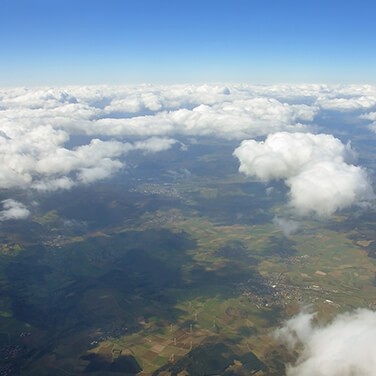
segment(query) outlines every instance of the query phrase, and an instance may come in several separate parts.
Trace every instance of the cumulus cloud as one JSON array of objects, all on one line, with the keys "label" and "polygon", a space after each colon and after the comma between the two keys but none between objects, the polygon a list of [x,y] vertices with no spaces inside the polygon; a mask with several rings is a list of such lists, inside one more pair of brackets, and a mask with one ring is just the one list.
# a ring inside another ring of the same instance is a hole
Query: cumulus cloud
[{"label": "cumulus cloud", "polygon": [[364,114],[359,117],[362,119],[370,120],[372,121],[376,121],[376,112],[371,112]]},{"label": "cumulus cloud", "polygon": [[290,104],[267,95],[260,95],[255,88],[238,86],[229,87],[214,85],[180,85],[155,87],[150,85],[124,87],[69,87],[61,89],[11,89],[0,91],[0,99],[4,107],[0,114],[0,129],[6,132],[11,131],[14,125],[31,128],[37,125],[43,126],[47,125],[64,130],[71,134],[79,134],[115,136],[136,136],[140,137],[186,135],[193,136],[208,135],[233,139],[262,135],[275,131],[291,129],[295,126],[304,129],[304,124],[311,122],[317,112],[317,107],[301,103]]},{"label": "cumulus cloud", "polygon": [[[16,88],[0,89],[0,160],[3,167],[0,171],[0,187],[30,186],[40,189],[53,189],[68,188],[82,182],[90,182],[110,176],[123,167],[121,158],[130,148],[124,139],[138,139],[140,152],[165,150],[161,140],[169,140],[183,137],[197,140],[201,136],[239,140],[258,137],[282,131],[295,132],[308,132],[322,109],[334,109],[342,111],[371,108],[375,103],[376,87],[363,85],[343,86],[313,85],[280,85],[266,86],[244,85],[182,85],[160,86],[148,85],[126,86],[69,86],[61,88]],[[73,136],[84,136],[89,139],[88,144],[73,150],[66,146]],[[83,159],[89,155],[96,163],[95,167]],[[146,149],[142,149],[142,143],[151,138]],[[49,161],[55,161],[56,170]],[[173,141],[163,141],[172,145]],[[95,139],[102,142],[97,145]],[[94,152],[101,156],[96,158]]]},{"label": "cumulus cloud", "polygon": [[374,132],[376,132],[376,112],[370,112],[365,114],[364,114],[360,116],[360,119],[366,120],[370,120],[372,122],[369,125],[369,129],[373,131]]},{"label": "cumulus cloud", "polygon": [[139,150],[143,151],[147,153],[155,152],[159,152],[168,149],[178,142],[175,139],[167,138],[151,137],[151,138],[141,141],[135,142],[133,148],[135,150]]},{"label": "cumulus cloud", "polygon": [[0,213],[0,221],[14,220],[18,220],[25,219],[30,215],[30,211],[27,209],[25,205],[20,202],[16,201],[12,199],[8,199],[1,201],[1,202],[3,209]]},{"label": "cumulus cloud", "polygon": [[158,152],[169,148],[177,141],[167,138],[156,138],[148,139],[138,143],[125,143],[117,140],[103,141],[94,137],[88,144],[82,145],[73,149],[69,149],[64,146],[65,142],[69,140],[69,134],[64,131],[54,129],[50,126],[39,126],[32,129],[19,129],[6,138],[0,135],[0,188],[29,187],[43,191],[48,191],[60,189],[69,189],[75,185],[81,183],[88,184],[111,176],[124,167],[122,157],[131,151],[138,150],[150,152]]},{"label": "cumulus cloud", "polygon": [[345,145],[338,139],[326,134],[294,133],[278,132],[267,137],[265,141],[245,140],[233,153],[240,161],[239,171],[249,176],[253,176],[264,182],[275,180],[283,180],[290,189],[290,205],[300,215],[308,215],[312,213],[325,217],[354,204],[366,201],[373,197],[373,192],[365,170],[347,162],[354,159],[355,154],[350,145]]},{"label": "cumulus cloud", "polygon": [[347,112],[368,109],[376,106],[376,87],[371,85],[324,85],[326,84],[292,85],[287,85],[251,86],[245,85],[241,86],[243,91],[251,92],[255,95],[264,96],[288,103],[304,103],[317,108],[319,110],[328,110],[342,112]]},{"label": "cumulus cloud", "polygon": [[[157,152],[170,148],[177,141],[171,136],[211,136],[232,139],[266,134],[272,130],[306,129],[301,123],[310,123],[316,112],[316,108],[303,104],[288,104],[275,99],[254,95],[248,90],[217,85],[189,85],[161,86],[142,85],[125,87],[98,86],[92,87],[38,88],[34,89],[18,88],[0,90],[0,188],[29,187],[39,190],[69,189],[77,184],[86,184],[110,177],[124,167],[124,156],[131,151],[138,150],[144,153]],[[86,144],[71,149],[67,146],[72,136],[85,136],[88,140]],[[137,139],[131,143],[124,142],[124,138]]]},{"label": "cumulus cloud", "polygon": [[353,312],[339,315],[331,322],[323,326],[314,324],[315,314],[303,312],[285,323],[283,327],[277,330],[275,334],[276,338],[288,345],[291,350],[296,350],[301,354],[294,365],[287,365],[286,376],[353,376],[376,375],[376,349],[373,345],[376,334],[376,312],[365,309],[359,309]]},{"label": "cumulus cloud", "polygon": [[287,238],[289,236],[294,234],[299,230],[300,226],[299,222],[295,221],[295,220],[279,217],[274,217],[273,220],[273,224],[279,228]]},{"label": "cumulus cloud", "polygon": [[270,98],[249,98],[245,99],[235,99],[210,105],[206,104],[200,104],[192,108],[181,108],[174,110],[164,110],[152,115],[148,115],[128,117],[104,117],[94,122],[85,129],[88,134],[108,134],[112,136],[174,136],[178,135],[191,136],[211,136],[229,139],[240,139],[245,137],[263,135],[273,131],[299,129],[303,130],[307,128],[300,122],[308,122],[312,120],[315,114],[315,108],[305,105],[289,105]]},{"label": "cumulus cloud", "polygon": [[361,168],[357,166],[347,164],[342,162],[336,163],[332,161],[324,161],[314,165],[287,180],[286,182],[290,188],[290,204],[302,215],[308,214],[313,211],[320,216],[326,217],[355,203],[361,204],[373,198],[373,192],[366,172]]},{"label": "cumulus cloud", "polygon": [[376,106],[376,96],[360,96],[356,96],[348,98],[336,98],[318,97],[316,104],[320,106],[321,108],[325,109],[341,111],[351,111],[370,108]]}]

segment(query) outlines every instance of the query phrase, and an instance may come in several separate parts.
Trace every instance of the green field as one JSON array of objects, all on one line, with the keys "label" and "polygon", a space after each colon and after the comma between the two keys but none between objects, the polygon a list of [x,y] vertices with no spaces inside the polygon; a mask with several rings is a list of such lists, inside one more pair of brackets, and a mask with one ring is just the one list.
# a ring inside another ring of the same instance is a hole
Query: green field
[{"label": "green field", "polygon": [[[0,276],[0,370],[12,369],[13,374],[42,376],[94,374],[189,375],[221,374],[226,375],[282,375],[285,362],[292,361],[286,351],[274,341],[271,335],[274,329],[302,307],[308,305],[319,312],[319,319],[325,322],[338,313],[360,307],[374,308],[376,260],[373,256],[375,215],[371,208],[364,217],[355,221],[348,212],[325,223],[313,220],[302,221],[300,230],[287,238],[272,222],[274,215],[284,215],[281,200],[283,189],[273,198],[265,194],[265,186],[228,173],[225,179],[217,176],[197,176],[188,181],[160,182],[143,181],[129,186],[122,183],[69,192],[69,198],[50,197],[40,206],[39,213],[26,223],[4,225],[1,235]],[[218,161],[205,155],[215,171]]]}]

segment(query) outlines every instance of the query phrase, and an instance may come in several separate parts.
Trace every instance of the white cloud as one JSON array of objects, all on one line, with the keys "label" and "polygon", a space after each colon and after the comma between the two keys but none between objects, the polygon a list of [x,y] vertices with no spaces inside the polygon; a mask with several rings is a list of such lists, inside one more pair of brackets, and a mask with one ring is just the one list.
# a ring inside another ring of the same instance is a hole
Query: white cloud
[{"label": "white cloud", "polygon": [[181,134],[197,136],[202,135],[230,138],[241,138],[266,134],[272,131],[291,129],[295,124],[304,129],[298,122],[311,122],[317,111],[317,107],[301,103],[289,104],[266,95],[258,95],[255,87],[234,86],[230,88],[216,85],[180,85],[155,87],[150,85],[127,87],[69,87],[61,89],[11,89],[0,91],[0,96],[4,109],[0,114],[0,126],[6,132],[16,124],[30,128],[39,125],[50,125],[56,128],[65,130],[70,133],[113,136],[164,136]]},{"label": "white cloud", "polygon": [[251,92],[255,95],[265,96],[289,103],[308,103],[319,110],[323,109],[328,110],[345,112],[368,109],[376,106],[376,87],[371,85],[323,85],[312,84],[308,85],[281,85],[259,86],[251,86],[243,85],[243,90]]},{"label": "white cloud", "polygon": [[[148,149],[157,152],[162,145],[155,138],[171,139],[180,137],[197,138],[201,136],[230,139],[240,139],[253,138],[283,131],[294,132],[308,132],[316,116],[323,109],[332,108],[340,111],[369,108],[375,104],[376,87],[363,85],[343,86],[313,85],[283,85],[263,86],[241,85],[182,85],[160,86],[147,85],[129,86],[70,86],[62,88],[12,88],[0,90],[0,187],[29,186],[50,189],[72,186],[80,182],[87,182],[110,176],[121,168],[119,162],[126,153],[129,144],[123,138],[138,138],[139,145],[150,138]],[[76,135],[88,137],[88,144],[74,150],[67,148],[67,142]],[[84,159],[89,156],[97,162],[96,168]],[[97,145],[89,140],[109,140]],[[114,162],[100,161],[107,158]],[[94,152],[99,153],[100,157],[95,157]]]},{"label": "white cloud", "polygon": [[312,120],[315,114],[315,108],[304,105],[289,105],[270,98],[253,98],[249,99],[238,99],[227,102],[221,102],[210,105],[206,104],[197,105],[191,109],[181,108],[174,110],[164,110],[152,115],[114,118],[104,117],[92,123],[85,131],[90,134],[105,134],[113,136],[174,136],[178,135],[191,136],[211,136],[230,139],[240,139],[245,137],[263,135],[272,131],[285,130],[303,129],[307,128],[299,122],[303,121],[308,122]]},{"label": "white cloud", "polygon": [[313,324],[314,314],[303,312],[285,323],[284,327],[275,332],[277,338],[288,345],[290,349],[298,351],[300,355],[295,365],[287,365],[286,376],[369,376],[376,375],[376,349],[373,345],[376,337],[376,312],[364,309],[359,309],[353,312],[339,315],[329,324],[322,326]]},{"label": "white cloud", "polygon": [[264,182],[274,179],[288,178],[296,175],[309,166],[324,160],[332,160],[340,162],[344,159],[345,153],[351,151],[350,147],[342,144],[341,141],[330,135],[322,134],[315,135],[308,133],[296,133],[278,132],[268,136],[265,141],[258,142],[254,140],[246,140],[234,151],[234,155],[239,159],[241,163],[239,171],[249,175],[254,175]]},{"label": "white cloud", "polygon": [[320,106],[321,108],[330,110],[345,111],[351,111],[370,108],[376,106],[376,96],[355,96],[348,98],[333,98],[321,97],[317,100],[316,104]]},{"label": "white cloud", "polygon": [[41,191],[46,190],[69,189],[80,182],[86,184],[109,177],[125,166],[122,157],[132,150],[139,150],[151,152],[158,152],[169,148],[177,141],[167,138],[151,138],[135,144],[122,142],[114,140],[110,141],[103,141],[99,139],[92,139],[88,144],[72,149],[65,148],[64,144],[69,138],[68,132],[56,130],[49,126],[41,126],[31,129],[18,129],[18,134],[14,131],[12,136],[7,138],[0,136],[0,184],[0,188],[25,187],[30,187]]},{"label": "white cloud", "polygon": [[376,121],[376,112],[371,112],[364,114],[359,117],[362,119],[374,121]]},{"label": "white cloud", "polygon": [[46,177],[39,180],[39,179],[32,182],[31,187],[32,188],[39,191],[48,191],[67,190],[72,188],[75,184],[75,182],[71,179],[65,176],[57,178],[50,177]]},{"label": "white cloud", "polygon": [[274,337],[278,340],[282,342],[287,345],[290,350],[294,350],[297,346],[297,345],[302,343],[308,338],[312,335],[313,330],[312,321],[315,318],[316,314],[312,313],[305,309],[295,316],[290,319],[284,323],[284,326],[278,329],[274,333]]},{"label": "white cloud", "polygon": [[[68,189],[77,184],[92,182],[110,177],[125,166],[123,156],[130,151],[157,152],[168,149],[176,142],[170,136],[211,136],[231,139],[266,134],[272,130],[306,128],[299,123],[311,121],[316,112],[315,108],[301,104],[290,105],[271,98],[257,96],[246,90],[215,85],[187,85],[163,86],[139,85],[141,86],[119,87],[102,86],[94,87],[40,88],[32,89],[18,88],[0,90],[0,188],[29,187],[40,190]],[[66,146],[73,135],[84,135],[88,140],[87,144],[71,149]],[[139,138],[133,143],[123,142],[124,137]]]},{"label": "white cloud", "polygon": [[347,164],[342,162],[336,163],[327,160],[316,164],[306,169],[300,173],[288,179],[286,183],[290,188],[290,203],[300,214],[305,215],[314,212],[320,216],[327,217],[339,210],[343,209],[357,203],[361,203],[373,198],[372,188],[366,173],[364,170],[357,166]]},{"label": "white cloud", "polygon": [[273,224],[279,228],[287,238],[289,236],[294,234],[299,230],[300,226],[299,222],[295,221],[295,220],[279,217],[274,217],[273,220]]},{"label": "white cloud", "polygon": [[331,135],[321,134],[279,132],[268,136],[265,141],[259,142],[252,140],[243,141],[239,147],[233,152],[240,162],[239,171],[249,176],[253,176],[265,182],[282,179],[290,189],[290,204],[299,215],[306,215],[313,213],[319,216],[329,216],[337,211],[355,204],[368,200],[373,197],[373,192],[366,173],[362,168],[347,163],[347,161],[354,159],[355,155],[349,144],[345,145]]},{"label": "white cloud", "polygon": [[177,142],[176,140],[169,138],[150,137],[152,138],[150,138],[143,141],[134,142],[134,147],[133,145],[134,150],[140,150],[146,152],[146,153],[157,152],[169,149],[171,147]]},{"label": "white cloud", "polygon": [[99,164],[94,166],[92,165],[89,167],[80,167],[80,168],[77,174],[77,180],[82,183],[89,184],[99,180],[102,180],[110,177],[124,166],[124,164],[118,160],[112,160],[108,158],[103,158],[105,159],[101,159]]},{"label": "white cloud", "polygon": [[1,202],[3,209],[0,213],[0,221],[14,220],[18,220],[25,219],[30,215],[30,211],[27,209],[25,205],[20,202],[16,201],[12,199],[8,199],[1,201]]},{"label": "white cloud", "polygon": [[369,125],[369,129],[373,131],[374,132],[376,132],[376,112],[370,112],[365,114],[364,114],[360,116],[360,119],[366,120],[370,120],[372,122]]}]

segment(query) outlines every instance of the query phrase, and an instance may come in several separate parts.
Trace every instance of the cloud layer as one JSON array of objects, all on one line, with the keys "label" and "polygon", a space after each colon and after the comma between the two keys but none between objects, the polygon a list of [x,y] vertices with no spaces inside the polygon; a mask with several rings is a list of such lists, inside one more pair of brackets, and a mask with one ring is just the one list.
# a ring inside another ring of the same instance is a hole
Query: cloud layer
[{"label": "cloud layer", "polygon": [[[162,86],[140,85],[119,87],[111,86],[93,86],[54,88],[12,88],[0,90],[0,188],[29,187],[41,190],[67,189],[77,184],[88,183],[111,176],[124,166],[124,155],[131,150],[141,149],[145,139],[153,139],[143,146],[154,152],[171,146],[179,137],[198,137],[203,136],[238,140],[253,138],[283,131],[292,132],[308,132],[319,112],[327,109],[341,111],[357,110],[371,112],[376,104],[376,89],[372,86],[280,85],[272,86],[232,85],[182,85]],[[85,137],[87,142],[73,149],[67,146],[73,137]],[[139,145],[133,144],[128,141],[137,138]]]},{"label": "cloud layer", "polygon": [[353,376],[376,375],[376,349],[373,345],[376,337],[376,312],[364,309],[359,309],[354,312],[339,315],[332,322],[325,326],[317,326],[313,325],[314,314],[304,312],[286,322],[284,326],[275,333],[278,339],[288,345],[291,350],[296,350],[298,346],[302,346],[299,357],[295,365],[288,365],[287,370],[287,376]]},{"label": "cloud layer", "polygon": [[267,137],[265,141],[259,142],[252,140],[243,141],[239,147],[233,152],[240,162],[239,171],[249,176],[253,176],[264,182],[275,180],[283,180],[290,189],[290,204],[298,214],[305,215],[314,214],[325,217],[351,205],[365,201],[373,197],[373,192],[365,171],[359,167],[348,163],[355,155],[350,145],[346,145],[331,135],[322,134],[278,132]]}]

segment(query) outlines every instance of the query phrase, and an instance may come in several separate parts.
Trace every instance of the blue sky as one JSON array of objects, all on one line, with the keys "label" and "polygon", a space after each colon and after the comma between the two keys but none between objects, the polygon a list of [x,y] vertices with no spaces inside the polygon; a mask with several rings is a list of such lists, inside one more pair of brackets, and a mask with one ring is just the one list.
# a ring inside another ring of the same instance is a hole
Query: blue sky
[{"label": "blue sky", "polygon": [[313,1],[271,0],[132,0],[2,0],[0,7],[0,85],[114,84],[195,82],[296,83],[310,82],[337,83],[376,83],[376,2],[361,0],[357,1],[317,0]]}]

